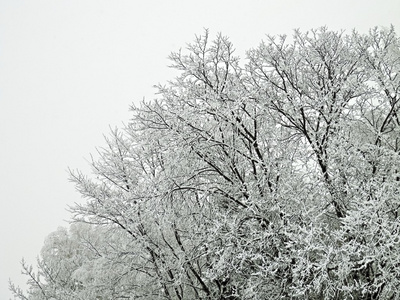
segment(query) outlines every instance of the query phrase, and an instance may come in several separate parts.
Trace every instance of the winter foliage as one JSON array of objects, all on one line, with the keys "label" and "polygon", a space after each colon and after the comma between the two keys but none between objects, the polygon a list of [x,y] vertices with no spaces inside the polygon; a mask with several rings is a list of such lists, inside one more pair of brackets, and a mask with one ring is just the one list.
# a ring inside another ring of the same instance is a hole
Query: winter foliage
[{"label": "winter foliage", "polygon": [[132,108],[132,118],[126,127],[112,131],[99,151],[99,159],[92,162],[93,175],[88,176],[78,171],[71,171],[71,179],[84,199],[70,208],[74,222],[69,229],[61,228],[48,236],[38,260],[37,271],[23,261],[23,271],[29,278],[26,292],[10,284],[16,299],[34,300],[101,299],[390,299],[400,299],[400,102],[400,41],[393,29],[373,29],[367,34],[335,32],[321,28],[305,33],[296,30],[292,38],[270,36],[256,48],[249,50],[245,61],[236,57],[230,40],[220,34],[212,41],[206,31],[184,50],[170,54],[171,66],[180,71],[180,75],[164,86],[159,85],[156,99]]}]

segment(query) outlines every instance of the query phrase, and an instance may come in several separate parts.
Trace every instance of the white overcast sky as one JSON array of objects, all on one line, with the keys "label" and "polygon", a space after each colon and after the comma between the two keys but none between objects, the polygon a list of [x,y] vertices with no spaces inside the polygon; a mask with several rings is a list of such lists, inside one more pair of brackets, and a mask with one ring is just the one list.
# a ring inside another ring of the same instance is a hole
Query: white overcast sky
[{"label": "white overcast sky", "polygon": [[26,280],[20,274],[20,261],[22,257],[32,264],[39,253],[45,237],[59,226],[66,226],[65,220],[69,217],[65,207],[81,199],[68,179],[67,167],[89,171],[86,161],[98,146],[103,146],[103,134],[109,133],[109,126],[120,126],[129,119],[129,106],[143,99],[152,100],[155,91],[152,86],[158,83],[164,83],[175,75],[167,67],[169,53],[183,47],[205,28],[209,28],[212,37],[219,32],[230,37],[241,56],[249,48],[257,46],[266,34],[292,33],[295,28],[306,30],[325,25],[334,30],[353,29],[363,32],[374,26],[394,26],[400,33],[400,0],[314,0],[259,0],[237,1],[203,0],[199,1],[179,0],[140,1],[110,0],[0,0],[0,212],[0,299],[9,299],[8,277],[20,284]]}]

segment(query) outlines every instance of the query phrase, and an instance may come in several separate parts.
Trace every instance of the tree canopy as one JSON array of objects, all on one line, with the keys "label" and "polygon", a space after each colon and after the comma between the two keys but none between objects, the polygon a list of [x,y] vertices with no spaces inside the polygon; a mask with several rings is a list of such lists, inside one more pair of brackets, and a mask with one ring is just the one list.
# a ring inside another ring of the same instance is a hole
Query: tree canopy
[{"label": "tree canopy", "polygon": [[371,29],[368,34],[335,32],[323,27],[307,32],[295,31],[292,37],[270,36],[257,47],[248,51],[245,61],[236,56],[232,42],[221,34],[211,41],[207,30],[183,50],[170,54],[171,66],[179,71],[179,76],[164,85],[158,85],[156,99],[132,107],[132,118],[126,127],[112,131],[99,151],[99,159],[92,161],[92,176],[77,171],[71,171],[71,178],[84,200],[70,207],[74,222],[68,230],[61,228],[47,238],[39,259],[37,271],[23,262],[23,271],[29,277],[27,293],[12,284],[10,288],[18,299],[32,300],[55,299],[230,299],[399,299],[400,280],[400,41],[393,29]]}]

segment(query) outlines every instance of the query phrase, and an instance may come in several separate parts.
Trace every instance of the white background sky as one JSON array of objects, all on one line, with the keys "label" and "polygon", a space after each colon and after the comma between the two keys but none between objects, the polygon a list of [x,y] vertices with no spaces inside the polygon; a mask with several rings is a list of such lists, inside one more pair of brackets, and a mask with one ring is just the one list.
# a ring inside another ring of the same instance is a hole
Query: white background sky
[{"label": "white background sky", "polygon": [[266,34],[292,33],[294,27],[306,30],[324,25],[333,30],[345,29],[349,32],[353,27],[362,33],[374,26],[394,26],[400,34],[400,0],[314,0],[267,0],[229,1],[213,0],[183,1],[67,0],[0,0],[0,299],[9,299],[8,278],[12,278],[18,285],[26,281],[20,274],[20,261],[22,257],[34,264],[45,237],[59,226],[66,226],[65,220],[69,218],[65,207],[81,199],[68,180],[67,167],[89,171],[86,161],[98,146],[103,146],[103,134],[109,133],[109,126],[119,126],[130,119],[129,106],[143,99],[152,100],[155,91],[151,85],[165,82],[174,76],[172,71],[167,69],[169,53],[182,47],[208,27],[212,38],[219,32],[230,37],[242,58],[245,50],[257,46]]}]

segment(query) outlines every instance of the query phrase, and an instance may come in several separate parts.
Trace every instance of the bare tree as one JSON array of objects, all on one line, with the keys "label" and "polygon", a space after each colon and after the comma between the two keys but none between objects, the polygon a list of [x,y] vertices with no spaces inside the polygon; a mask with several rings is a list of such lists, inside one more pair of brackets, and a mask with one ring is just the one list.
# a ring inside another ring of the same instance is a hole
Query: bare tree
[{"label": "bare tree", "polygon": [[[158,99],[132,108],[132,120],[121,130],[114,130],[106,140],[106,147],[99,150],[99,159],[92,162],[93,176],[88,177],[79,172],[71,172],[71,178],[85,201],[70,207],[75,222],[89,223],[102,238],[95,242],[92,235],[74,235],[74,248],[83,249],[77,264],[71,264],[69,252],[61,252],[57,259],[67,266],[63,276],[54,274],[48,266],[56,258],[45,254],[39,264],[39,274],[49,274],[43,282],[25,265],[32,293],[26,296],[13,285],[12,290],[18,299],[70,299],[60,295],[99,299],[395,299],[400,296],[395,287],[400,283],[398,245],[400,240],[399,233],[400,152],[399,137],[400,43],[393,29],[385,30],[373,29],[367,34],[336,32],[321,28],[305,33],[295,31],[292,42],[285,37],[270,37],[258,47],[248,51],[246,64],[242,64],[228,38],[219,35],[211,42],[207,31],[184,50],[169,55],[173,67],[180,71],[180,75],[165,86],[158,86]],[[47,250],[58,249],[54,243]]]}]

